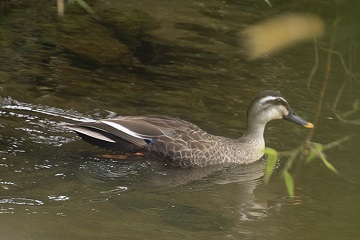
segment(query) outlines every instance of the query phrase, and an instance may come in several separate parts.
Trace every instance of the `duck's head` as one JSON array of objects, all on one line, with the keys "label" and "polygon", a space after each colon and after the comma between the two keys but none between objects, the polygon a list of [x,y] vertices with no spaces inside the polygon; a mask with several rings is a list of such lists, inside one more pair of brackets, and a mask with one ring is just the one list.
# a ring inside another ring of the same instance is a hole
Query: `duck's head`
[{"label": "duck's head", "polygon": [[283,119],[294,122],[307,128],[312,128],[315,126],[310,122],[305,120],[297,115],[290,107],[288,103],[278,91],[272,90],[266,90],[257,94],[252,101],[248,109],[247,116],[248,114],[248,124],[254,122],[265,125],[268,122],[275,119]]}]

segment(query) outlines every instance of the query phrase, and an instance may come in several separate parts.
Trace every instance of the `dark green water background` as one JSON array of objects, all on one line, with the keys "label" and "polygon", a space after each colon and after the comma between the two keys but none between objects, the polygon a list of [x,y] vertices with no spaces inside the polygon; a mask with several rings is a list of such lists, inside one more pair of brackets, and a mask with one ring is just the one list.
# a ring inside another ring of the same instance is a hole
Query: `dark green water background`
[{"label": "dark green water background", "polygon": [[[77,5],[67,5],[65,17],[61,19],[56,16],[56,6],[51,3],[15,5],[4,7],[0,19],[0,239],[221,239],[360,239],[360,201],[359,126],[345,124],[338,121],[327,106],[323,109],[313,140],[322,143],[328,143],[350,134],[354,136],[350,141],[327,152],[328,159],[339,171],[338,176],[327,170],[320,161],[298,168],[294,173],[296,188],[294,201],[289,200],[280,175],[276,175],[267,186],[262,181],[264,162],[245,167],[229,168],[212,171],[208,169],[171,169],[151,159],[138,159],[133,161],[102,158],[101,155],[110,153],[81,142],[75,134],[60,127],[59,123],[107,116],[112,111],[122,115],[159,114],[179,117],[195,123],[212,133],[229,137],[240,137],[245,126],[246,109],[252,97],[263,89],[279,89],[299,115],[312,121],[315,115],[319,92],[324,77],[326,52],[320,50],[320,64],[309,91],[307,87],[307,78],[314,63],[314,47],[312,43],[305,43],[268,58],[250,62],[243,58],[239,32],[249,24],[288,11],[313,11],[322,15],[330,25],[337,14],[333,7],[295,1],[271,1],[274,8],[269,8],[261,1],[139,1],[94,1],[93,7],[103,19],[101,23],[93,20]],[[265,134],[267,145],[278,150],[288,150],[296,146],[306,137],[308,130],[284,121],[274,121],[269,124]],[[335,57],[325,104],[331,103],[345,77],[340,61]],[[353,35],[351,21],[341,24],[340,39],[336,46],[340,49],[345,49]],[[345,112],[359,95],[358,86],[352,89],[348,87],[340,105]],[[327,46],[331,30],[328,25],[329,34],[323,41]]]}]

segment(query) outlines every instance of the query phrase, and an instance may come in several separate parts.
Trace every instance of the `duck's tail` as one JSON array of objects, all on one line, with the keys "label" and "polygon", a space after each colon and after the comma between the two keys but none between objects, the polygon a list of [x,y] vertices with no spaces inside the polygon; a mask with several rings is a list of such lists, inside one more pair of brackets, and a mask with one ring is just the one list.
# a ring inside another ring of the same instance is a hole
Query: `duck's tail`
[{"label": "duck's tail", "polygon": [[143,148],[147,148],[148,144],[154,142],[157,136],[159,136],[163,134],[156,126],[142,121],[132,121],[128,119],[115,118],[113,119],[106,119],[93,122],[84,122],[73,124],[63,124],[63,126],[74,131],[85,141],[93,145],[108,149],[117,150],[125,152],[136,149]]}]

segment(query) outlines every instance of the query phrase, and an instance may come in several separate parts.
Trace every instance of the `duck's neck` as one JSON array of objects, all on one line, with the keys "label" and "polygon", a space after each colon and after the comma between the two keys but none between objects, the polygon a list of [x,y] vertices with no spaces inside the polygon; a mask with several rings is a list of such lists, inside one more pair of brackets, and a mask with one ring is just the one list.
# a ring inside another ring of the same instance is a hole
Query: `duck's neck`
[{"label": "duck's neck", "polygon": [[239,140],[240,147],[238,149],[238,156],[236,156],[236,159],[241,159],[241,162],[245,164],[251,163],[256,161],[260,159],[263,155],[264,154],[263,150],[265,149],[265,145],[264,136],[263,137],[265,127],[264,124],[249,123],[246,129],[244,134]]},{"label": "duck's neck", "polygon": [[264,136],[265,124],[256,122],[247,121],[247,126],[245,130],[245,132],[242,138],[249,139],[258,140],[262,140],[263,142]]}]

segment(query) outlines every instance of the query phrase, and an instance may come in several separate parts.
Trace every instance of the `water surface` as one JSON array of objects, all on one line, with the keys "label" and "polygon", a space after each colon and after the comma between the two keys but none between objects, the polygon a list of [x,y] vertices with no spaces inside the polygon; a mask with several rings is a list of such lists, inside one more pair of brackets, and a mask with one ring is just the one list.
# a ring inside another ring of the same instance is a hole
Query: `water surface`
[{"label": "water surface", "polygon": [[[1,84],[0,97],[0,199],[1,239],[291,239],[354,239],[358,237],[360,186],[358,156],[359,127],[338,122],[328,107],[324,109],[314,136],[314,141],[327,143],[353,133],[352,140],[327,152],[327,157],[339,171],[338,176],[327,170],[320,161],[298,168],[294,173],[296,188],[294,201],[288,198],[280,174],[276,174],[270,184],[264,185],[262,177],[265,162],[261,161],[249,166],[236,166],[212,169],[174,169],[147,157],[130,160],[103,157],[110,153],[84,143],[73,133],[61,127],[58,123],[103,118],[114,112],[120,115],[163,114],[182,118],[195,123],[212,133],[230,137],[240,137],[245,126],[246,109],[252,97],[262,89],[280,89],[297,113],[307,119],[313,121],[324,67],[323,61],[309,92],[305,81],[314,62],[313,43],[304,44],[271,57],[253,62],[246,61],[242,55],[237,33],[247,24],[281,12],[285,6],[289,10],[303,10],[306,6],[291,4],[257,9],[252,1],[233,2],[170,2],[126,1],[120,4],[141,13],[142,19],[154,19],[144,34],[125,36],[115,32],[113,26],[98,25],[79,9],[70,10],[62,21],[54,14],[31,7],[10,9],[3,22],[3,37],[12,41],[1,41],[2,51],[0,71]],[[279,150],[288,150],[296,146],[306,137],[308,130],[284,121],[276,121],[269,124],[266,131],[266,144]],[[81,33],[96,42],[107,41],[105,47],[118,46],[113,49],[135,59],[122,61],[111,55],[103,56],[98,52],[93,53],[99,58],[93,58],[66,42],[79,40]],[[341,82],[341,63],[332,67],[339,68],[332,76],[328,97],[330,103]],[[358,94],[355,89],[342,100],[345,111]],[[70,24],[69,19],[78,23],[84,15],[86,19],[87,29]],[[128,50],[117,50],[121,41],[127,44]],[[280,159],[279,168],[283,166],[285,160]],[[108,6],[95,5],[99,10]]]}]

